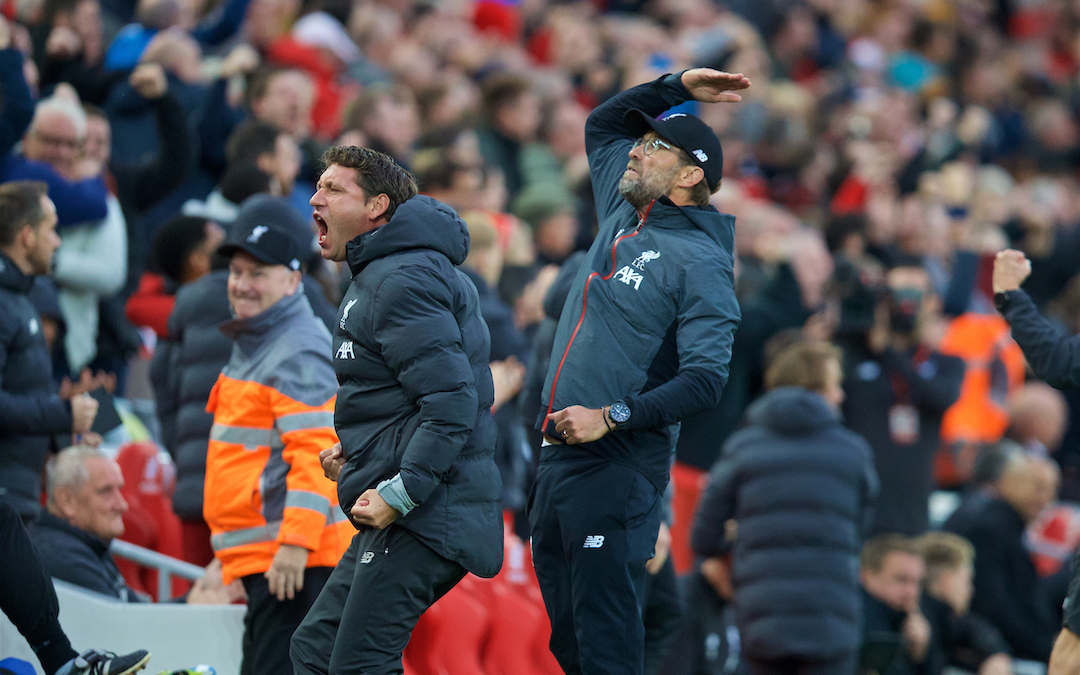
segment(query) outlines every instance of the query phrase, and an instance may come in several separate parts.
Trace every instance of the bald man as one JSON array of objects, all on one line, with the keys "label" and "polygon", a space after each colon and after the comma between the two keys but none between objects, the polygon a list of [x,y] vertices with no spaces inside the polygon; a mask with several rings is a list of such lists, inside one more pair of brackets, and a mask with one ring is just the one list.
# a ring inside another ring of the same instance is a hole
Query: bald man
[{"label": "bald man", "polygon": [[1056,623],[1050,611],[1046,587],[1039,577],[1024,542],[1025,528],[1056,498],[1059,474],[1052,460],[1026,455],[1020,448],[1006,448],[1006,458],[997,486],[997,496],[974,508],[955,513],[945,524],[943,529],[964,536],[975,548],[975,590],[971,609],[988,619],[1004,636],[1016,657],[1044,662],[1049,659]]}]

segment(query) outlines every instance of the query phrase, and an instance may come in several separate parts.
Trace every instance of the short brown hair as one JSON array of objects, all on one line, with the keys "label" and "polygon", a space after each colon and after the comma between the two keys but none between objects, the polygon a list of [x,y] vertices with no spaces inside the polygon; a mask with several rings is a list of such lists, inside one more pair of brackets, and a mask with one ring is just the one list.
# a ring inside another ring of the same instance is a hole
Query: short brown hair
[{"label": "short brown hair", "polygon": [[42,197],[47,196],[47,184],[41,181],[20,180],[0,184],[0,246],[6,247],[14,244],[17,234],[27,225],[36,229],[46,217],[42,205]]},{"label": "short brown hair", "polygon": [[356,180],[366,197],[373,197],[385,193],[391,202],[384,216],[390,220],[399,205],[418,194],[416,180],[408,171],[399,165],[389,155],[367,148],[360,148],[353,146],[334,146],[325,151],[322,157],[324,169],[334,164],[356,170]]},{"label": "short brown hair", "polygon": [[875,537],[864,544],[860,557],[860,569],[876,573],[883,569],[885,560],[889,554],[898,552],[916,556],[920,556],[921,552],[916,540],[900,534],[890,533]]},{"label": "short brown hair", "polygon": [[936,582],[941,573],[951,571],[973,564],[975,553],[974,548],[968,540],[958,535],[947,532],[929,532],[918,538],[917,542],[922,554],[926,570],[926,583],[928,587]]},{"label": "short brown hair", "polygon": [[841,352],[837,347],[827,342],[819,341],[801,341],[790,345],[779,352],[767,370],[765,376],[765,387],[770,390],[779,387],[790,386],[799,387],[816,392],[824,392],[827,386],[828,363],[834,361],[839,364],[841,359]]},{"label": "short brown hair", "polygon": [[532,89],[532,84],[529,76],[518,72],[504,71],[494,73],[486,77],[481,83],[481,105],[484,115],[491,121],[503,106],[515,103],[519,98]]}]

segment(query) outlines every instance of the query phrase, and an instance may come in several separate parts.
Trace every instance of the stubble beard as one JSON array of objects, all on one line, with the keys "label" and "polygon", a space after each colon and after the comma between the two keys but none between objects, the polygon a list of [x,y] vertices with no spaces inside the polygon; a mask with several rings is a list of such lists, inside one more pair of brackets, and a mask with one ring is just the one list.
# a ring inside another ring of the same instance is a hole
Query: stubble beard
[{"label": "stubble beard", "polygon": [[637,178],[629,176],[624,172],[618,187],[620,194],[633,206],[639,211],[648,206],[651,202],[667,193],[668,189],[678,171],[678,166],[662,174],[652,173],[646,176],[638,171]]}]

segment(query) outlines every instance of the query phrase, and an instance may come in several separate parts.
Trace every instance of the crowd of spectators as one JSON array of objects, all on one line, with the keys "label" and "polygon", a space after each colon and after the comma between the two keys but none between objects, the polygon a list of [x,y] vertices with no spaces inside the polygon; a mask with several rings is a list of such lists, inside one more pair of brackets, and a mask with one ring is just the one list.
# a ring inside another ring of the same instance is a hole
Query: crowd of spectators
[{"label": "crowd of spectators", "polygon": [[[476,286],[489,331],[503,505],[519,535],[528,536],[525,506],[540,440],[533,426],[557,316],[596,222],[582,131],[591,107],[630,86],[696,65],[743,73],[754,83],[737,106],[684,104],[722,137],[725,174],[713,205],[736,216],[736,287],[742,314],[721,404],[683,423],[675,458],[681,470],[704,477],[765,387],[766,365],[789,344],[809,339],[839,346],[844,394],[839,420],[867,441],[880,488],[857,540],[875,538],[862,560],[864,595],[887,607],[875,616],[908,636],[977,616],[981,661],[962,649],[940,658],[972,669],[1001,667],[1000,655],[1046,662],[1057,625],[1072,552],[1080,541],[1080,395],[1034,382],[992,301],[990,271],[996,251],[1017,247],[1034,263],[1025,287],[1039,308],[1080,332],[1080,8],[1057,0],[655,0],[412,2],[405,0],[22,0],[0,4],[0,181],[42,180],[56,209],[58,252],[28,293],[38,317],[4,311],[0,428],[0,497],[33,521],[46,447],[72,444],[71,430],[96,442],[83,392],[104,388],[121,398],[154,400],[156,409],[134,406],[178,470],[173,507],[183,524],[184,558],[204,566],[213,558],[201,499],[212,418],[205,403],[233,345],[216,327],[229,318],[226,261],[215,254],[245,200],[266,193],[292,213],[305,295],[318,318],[331,328],[350,270],[320,258],[308,205],[326,147],[358,144],[385,152],[416,175],[420,190],[456,208],[469,227],[472,247],[463,267]],[[675,640],[696,663],[655,663],[665,672],[734,672],[742,666],[725,605],[732,591],[713,541],[686,578],[692,623]],[[44,336],[52,363],[51,409],[19,398],[48,364],[27,365],[24,323]],[[64,513],[61,484],[41,520],[58,531],[80,526]],[[940,588],[969,567],[975,572],[970,603]],[[963,497],[947,523],[930,498],[943,489]],[[5,236],[0,248],[29,256],[37,242]],[[914,599],[880,582],[886,574],[916,583]],[[943,525],[964,539],[924,539]]]}]

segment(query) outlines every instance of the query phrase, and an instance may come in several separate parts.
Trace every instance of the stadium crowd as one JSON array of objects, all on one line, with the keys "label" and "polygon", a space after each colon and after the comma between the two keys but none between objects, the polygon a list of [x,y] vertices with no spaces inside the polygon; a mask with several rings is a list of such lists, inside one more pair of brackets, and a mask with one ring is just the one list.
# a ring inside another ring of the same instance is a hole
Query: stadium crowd
[{"label": "stadium crowd", "polygon": [[[720,405],[683,422],[675,454],[671,503],[652,564],[646,616],[647,673],[789,672],[788,656],[934,674],[949,666],[989,675],[1049,659],[1080,534],[1080,389],[1055,390],[1032,375],[993,300],[993,256],[1007,247],[1022,251],[1033,263],[1023,289],[1070,333],[1080,332],[1080,5],[1052,0],[475,0],[471,2],[388,0],[5,0],[0,6],[0,182],[36,181],[0,194],[0,497],[19,514],[52,565],[124,600],[138,599],[105,552],[126,502],[71,497],[98,478],[115,492],[114,454],[122,443],[151,440],[171,457],[171,508],[180,521],[176,555],[209,570],[186,600],[227,603],[245,595],[265,613],[326,576],[344,550],[341,513],[317,467],[293,473],[284,455],[328,441],[326,394],[338,386],[323,362],[289,383],[266,370],[259,389],[221,396],[220,374],[256,367],[242,340],[272,340],[239,302],[264,310],[287,296],[326,355],[352,274],[348,263],[323,260],[310,204],[330,146],[377,149],[414,174],[420,192],[453,207],[468,226],[471,247],[461,267],[476,286],[488,331],[502,505],[510,530],[528,540],[526,508],[542,438],[535,425],[560,312],[598,226],[583,131],[591,109],[628,87],[697,66],[744,74],[753,82],[738,105],[683,104],[677,109],[702,116],[722,140],[724,179],[711,204],[735,218],[735,288],[742,316]],[[258,482],[258,472],[228,474],[227,445],[260,445],[233,432],[265,424],[279,445],[273,501],[281,523],[255,519],[238,528],[227,515],[237,480]],[[20,221],[41,188],[55,206],[55,236]],[[274,267],[282,280],[235,282],[250,261]],[[231,409],[245,396],[269,398],[265,415]],[[48,458],[70,444],[79,447],[65,462],[101,466],[80,472]],[[818,465],[803,456],[825,437],[834,456]],[[777,457],[769,477],[754,472],[756,452]],[[249,608],[248,631],[269,630]],[[260,226],[282,236],[260,245]],[[830,502],[850,493],[852,510]]]}]

